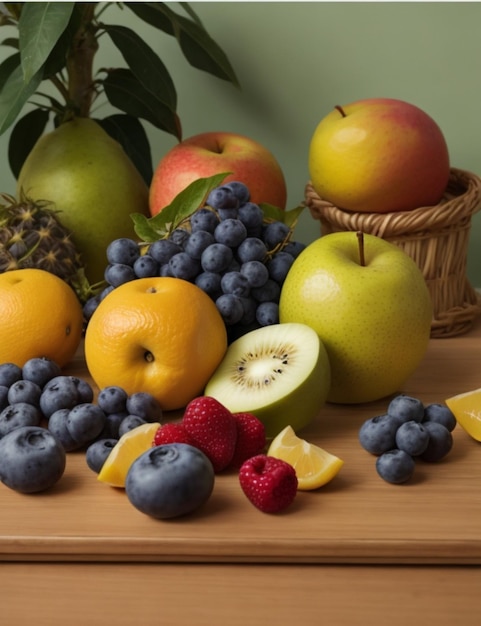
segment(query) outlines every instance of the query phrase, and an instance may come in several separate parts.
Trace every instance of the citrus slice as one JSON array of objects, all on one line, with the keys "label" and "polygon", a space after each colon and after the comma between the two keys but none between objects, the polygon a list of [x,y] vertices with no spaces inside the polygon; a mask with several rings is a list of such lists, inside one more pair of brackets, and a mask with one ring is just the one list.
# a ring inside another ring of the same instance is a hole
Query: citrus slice
[{"label": "citrus slice", "polygon": [[285,461],[295,468],[298,481],[298,490],[311,490],[316,489],[330,482],[338,473],[345,462],[316,445],[298,437],[290,425],[282,430],[271,442],[267,454]]},{"label": "citrus slice", "polygon": [[133,462],[143,453],[152,447],[155,434],[160,426],[160,423],[151,423],[143,424],[134,428],[123,435],[112,449],[97,477],[99,481],[104,482],[115,487],[125,487],[125,480],[129,469]]},{"label": "citrus slice", "polygon": [[474,390],[459,394],[445,400],[445,403],[454,415],[457,421],[466,432],[477,441],[481,441],[481,387]]}]

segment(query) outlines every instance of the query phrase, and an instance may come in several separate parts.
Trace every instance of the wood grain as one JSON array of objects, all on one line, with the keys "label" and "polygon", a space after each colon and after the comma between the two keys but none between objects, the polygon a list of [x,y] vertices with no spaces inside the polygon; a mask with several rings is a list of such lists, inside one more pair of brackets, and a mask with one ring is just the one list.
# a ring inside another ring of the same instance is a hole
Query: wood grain
[{"label": "wood grain", "polygon": [[[87,466],[83,452],[69,453],[64,477],[51,491],[34,495],[21,495],[1,486],[0,491],[0,561],[98,561],[248,563],[297,564],[301,563],[398,564],[481,564],[481,448],[459,426],[454,430],[454,448],[445,460],[436,464],[417,464],[414,480],[399,487],[387,484],[376,475],[373,458],[360,447],[357,437],[359,426],[367,418],[385,411],[388,399],[359,406],[330,405],[323,408],[315,421],[302,432],[303,436],[344,459],[345,465],[334,481],[317,491],[300,493],[291,507],[281,515],[263,515],[247,501],[240,489],[235,472],[217,476],[213,495],[204,507],[191,516],[168,521],[155,521],[131,507],[124,492],[101,484]],[[481,386],[481,323],[460,338],[432,339],[424,361],[401,391],[418,397],[426,403],[443,401],[446,397]],[[69,373],[88,378],[81,351],[69,368]]]}]

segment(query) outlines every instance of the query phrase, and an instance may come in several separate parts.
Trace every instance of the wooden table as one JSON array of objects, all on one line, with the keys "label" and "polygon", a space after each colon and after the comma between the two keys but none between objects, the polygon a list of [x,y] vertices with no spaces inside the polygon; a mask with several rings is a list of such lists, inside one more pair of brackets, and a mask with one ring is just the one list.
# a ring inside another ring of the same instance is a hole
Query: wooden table
[{"label": "wooden table", "polygon": [[[281,515],[265,515],[256,510],[242,495],[235,472],[219,475],[210,502],[192,516],[168,521],[155,521],[132,508],[123,491],[101,484],[87,467],[83,452],[69,453],[65,475],[50,492],[25,496],[0,486],[0,621],[2,625],[110,624],[214,625],[263,624],[268,620],[278,624],[422,624],[480,626],[481,613],[481,447],[458,426],[453,433],[455,446],[447,458],[438,464],[418,464],[412,482],[397,487],[383,482],[376,474],[373,458],[358,445],[357,433],[362,421],[385,410],[388,399],[360,406],[327,405],[315,421],[300,434],[344,459],[345,465],[334,481],[316,492],[300,492],[292,506]],[[419,397],[424,403],[441,402],[449,396],[481,386],[481,322],[467,334],[454,338],[432,340],[423,363],[400,392]],[[67,372],[89,379],[80,351]]]}]

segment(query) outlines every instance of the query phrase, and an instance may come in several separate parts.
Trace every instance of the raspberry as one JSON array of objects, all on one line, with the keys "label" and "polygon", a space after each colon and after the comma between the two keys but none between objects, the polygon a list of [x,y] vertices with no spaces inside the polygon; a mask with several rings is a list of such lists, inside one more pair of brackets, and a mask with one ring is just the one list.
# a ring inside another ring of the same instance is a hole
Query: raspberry
[{"label": "raspberry", "polygon": [[231,412],[223,405],[214,398],[206,396],[202,396],[192,400],[187,406],[181,423],[193,441],[193,445],[199,448],[211,461],[216,473],[220,472],[228,466],[233,458],[236,444],[237,434],[236,422]]},{"label": "raspberry", "polygon": [[277,513],[290,505],[296,496],[298,483],[295,469],[289,464],[279,459],[261,454],[253,457],[244,462],[239,471],[239,479],[242,490],[252,504],[265,513]]},{"label": "raspberry", "polygon": [[174,443],[183,443],[191,445],[194,445],[193,441],[181,423],[173,423],[167,423],[159,427],[155,434],[153,442],[153,446]]},{"label": "raspberry", "polygon": [[233,467],[239,467],[248,459],[261,453],[264,449],[266,442],[265,428],[263,423],[254,415],[250,413],[234,413],[233,416],[236,422],[237,430],[237,437],[235,450],[233,458],[230,464]]}]

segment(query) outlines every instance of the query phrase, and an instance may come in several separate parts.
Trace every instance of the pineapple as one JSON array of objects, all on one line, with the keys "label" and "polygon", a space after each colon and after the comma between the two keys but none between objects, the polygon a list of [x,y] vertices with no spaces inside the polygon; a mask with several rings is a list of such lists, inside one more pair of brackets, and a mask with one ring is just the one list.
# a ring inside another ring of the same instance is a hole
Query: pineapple
[{"label": "pineapple", "polygon": [[19,201],[8,194],[0,192],[0,273],[15,269],[30,268],[42,269],[52,273],[66,281],[75,290],[82,303],[88,297],[90,289],[85,275],[81,258],[72,240],[70,231],[62,224],[48,201],[33,201],[23,196]]}]

